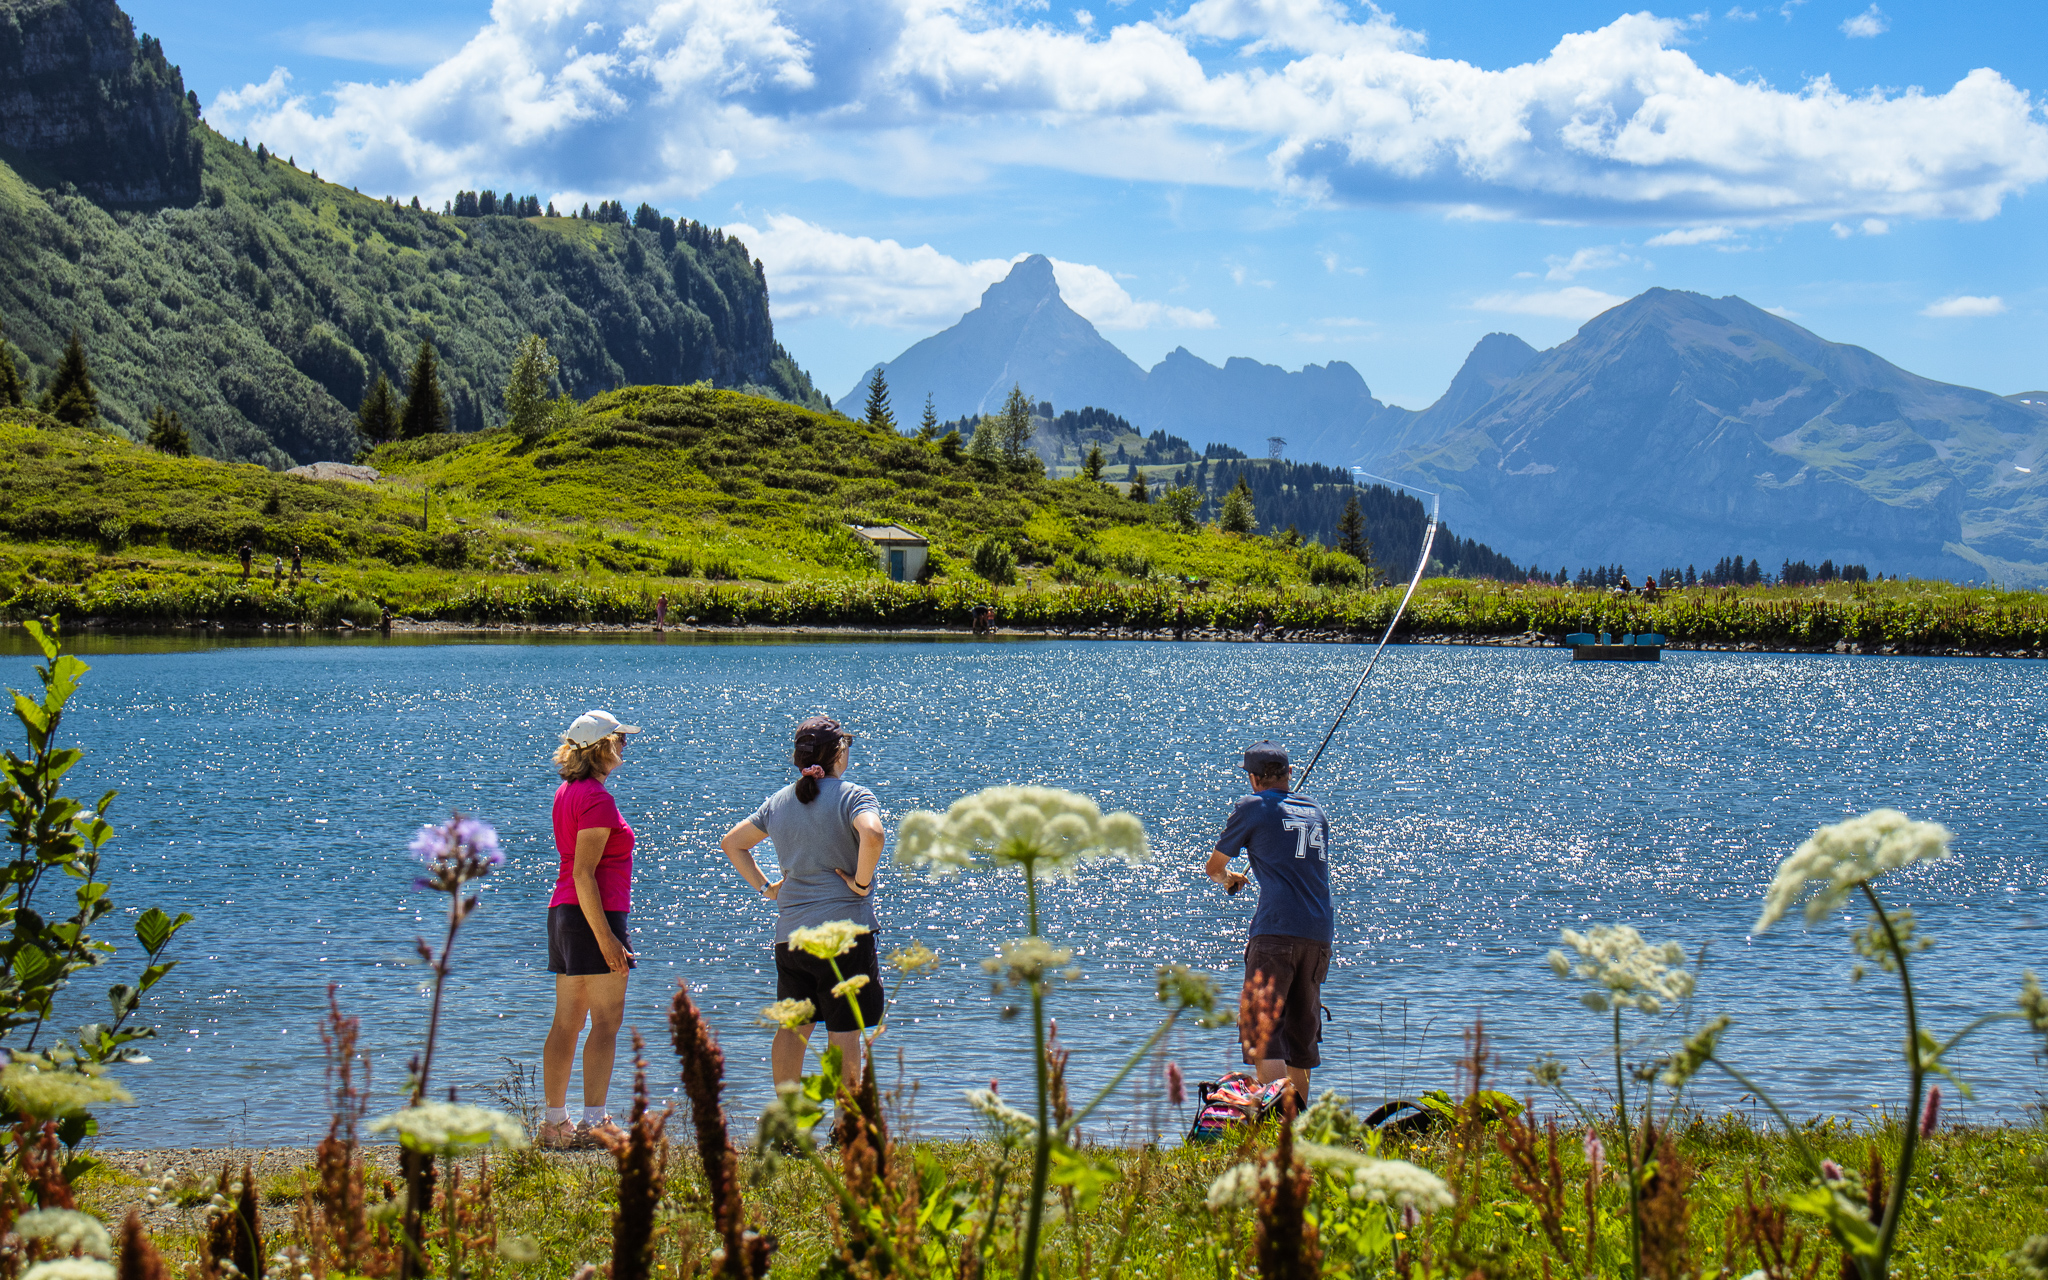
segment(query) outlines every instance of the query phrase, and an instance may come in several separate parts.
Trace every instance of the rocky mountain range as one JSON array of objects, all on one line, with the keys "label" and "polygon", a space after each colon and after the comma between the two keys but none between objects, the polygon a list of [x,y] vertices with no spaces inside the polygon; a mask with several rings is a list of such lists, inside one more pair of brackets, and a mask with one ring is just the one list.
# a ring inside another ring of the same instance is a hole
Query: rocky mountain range
[{"label": "rocky mountain range", "polygon": [[991,411],[1016,381],[1035,399],[1110,409],[1138,426],[1263,454],[1267,436],[1285,436],[1289,458],[1357,466],[1443,493],[1445,519],[1519,560],[1563,567],[1620,563],[1640,573],[1741,554],[1773,569],[1783,559],[1866,564],[1872,571],[2032,585],[2048,582],[2048,392],[2004,396],[1924,379],[1857,347],[1832,342],[1743,301],[1655,288],[1592,319],[1572,339],[1541,353],[1509,333],[1482,338],[1441,398],[1419,412],[1379,402],[1352,366],[1339,362],[1292,371],[1238,358],[1216,367],[1180,349],[1149,371],[1139,368],[1061,301],[1049,261],[1024,260],[956,326],[917,344],[883,368],[898,404],[920,403],[929,390],[943,415]]}]

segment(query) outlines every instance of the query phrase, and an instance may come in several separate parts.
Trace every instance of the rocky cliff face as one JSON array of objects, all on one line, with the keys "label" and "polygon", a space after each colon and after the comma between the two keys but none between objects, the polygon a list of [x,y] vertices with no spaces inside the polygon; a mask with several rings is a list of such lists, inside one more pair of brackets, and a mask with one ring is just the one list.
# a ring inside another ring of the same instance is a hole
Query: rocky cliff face
[{"label": "rocky cliff face", "polygon": [[136,36],[131,21],[113,0],[0,0],[0,155],[32,182],[51,188],[69,184],[97,204],[117,206],[191,205],[200,196],[202,148],[194,133],[199,107],[155,39]]}]

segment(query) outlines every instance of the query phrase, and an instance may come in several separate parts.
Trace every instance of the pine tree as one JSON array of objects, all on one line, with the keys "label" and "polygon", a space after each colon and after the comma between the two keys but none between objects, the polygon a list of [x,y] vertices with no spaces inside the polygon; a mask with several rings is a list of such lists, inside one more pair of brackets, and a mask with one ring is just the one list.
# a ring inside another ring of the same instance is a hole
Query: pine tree
[{"label": "pine tree", "polygon": [[0,338],[0,408],[23,408],[25,397],[25,389],[17,366],[7,343]]},{"label": "pine tree", "polygon": [[995,418],[983,417],[976,421],[973,436],[966,451],[969,457],[993,461],[1001,455],[998,443],[999,427]]},{"label": "pine tree", "polygon": [[933,396],[928,393],[917,434],[920,440],[930,441],[937,438],[939,423],[936,414]]},{"label": "pine tree", "polygon": [[1150,495],[1144,473],[1134,464],[1132,468],[1132,478],[1129,491],[1129,495],[1132,500],[1141,504],[1150,502]]},{"label": "pine tree", "polygon": [[871,426],[894,433],[896,429],[896,423],[891,406],[887,385],[882,369],[878,366],[874,371],[869,383],[864,420]]},{"label": "pine tree", "polygon": [[1087,479],[1093,482],[1100,482],[1105,462],[1099,443],[1091,445],[1083,465],[1083,470]]},{"label": "pine tree", "polygon": [[399,407],[395,391],[387,377],[380,370],[359,406],[356,432],[363,441],[380,444],[397,436]]},{"label": "pine tree", "polygon": [[72,426],[83,427],[93,424],[98,419],[97,396],[92,385],[85,351],[79,331],[73,328],[67,346],[37,406],[42,411]]},{"label": "pine tree", "polygon": [[1355,488],[1347,498],[1346,505],[1337,526],[1338,549],[1363,564],[1368,562],[1371,553],[1361,506]]},{"label": "pine tree", "polygon": [[559,360],[551,355],[544,339],[537,335],[531,335],[520,344],[504,394],[504,404],[508,417],[508,426],[523,437],[531,438],[543,433],[549,421],[549,384],[559,370]]},{"label": "pine tree", "polygon": [[1000,425],[998,440],[1002,455],[1006,461],[1018,461],[1025,455],[1033,430],[1031,404],[1018,384],[1014,384],[997,419]]},{"label": "pine tree", "polygon": [[408,396],[400,417],[399,436],[409,439],[447,431],[450,425],[450,417],[444,394],[439,382],[437,354],[430,341],[422,340],[408,381]]},{"label": "pine tree", "polygon": [[148,420],[146,441],[147,445],[171,456],[188,457],[191,453],[189,436],[177,412],[158,405]]},{"label": "pine tree", "polygon": [[1256,521],[1255,507],[1252,493],[1246,476],[1240,472],[1236,484],[1224,498],[1219,521],[1220,528],[1225,532],[1248,534],[1254,529]]}]

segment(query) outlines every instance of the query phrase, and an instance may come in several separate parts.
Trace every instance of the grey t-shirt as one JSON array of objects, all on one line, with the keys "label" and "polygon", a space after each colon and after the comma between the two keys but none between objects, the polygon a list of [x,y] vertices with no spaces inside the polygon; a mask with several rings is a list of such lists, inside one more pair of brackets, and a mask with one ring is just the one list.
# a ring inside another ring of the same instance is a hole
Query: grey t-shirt
[{"label": "grey t-shirt", "polygon": [[874,792],[862,786],[831,777],[819,780],[819,793],[808,806],[797,800],[794,783],[769,796],[749,820],[772,841],[784,882],[777,897],[776,943],[786,943],[792,930],[844,919],[875,929],[872,898],[855,894],[834,872],[834,867],[857,878],[859,839],[852,822],[861,813],[881,814]]}]

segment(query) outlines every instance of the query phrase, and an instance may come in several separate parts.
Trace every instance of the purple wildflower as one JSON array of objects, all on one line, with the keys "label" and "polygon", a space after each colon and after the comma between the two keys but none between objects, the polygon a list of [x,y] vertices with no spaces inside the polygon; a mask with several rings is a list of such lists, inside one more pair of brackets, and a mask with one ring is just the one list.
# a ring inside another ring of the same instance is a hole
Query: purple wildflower
[{"label": "purple wildflower", "polygon": [[1178,1107],[1185,1103],[1184,1077],[1177,1062],[1169,1061],[1166,1067],[1166,1079],[1167,1099],[1170,1105]]},{"label": "purple wildflower", "polygon": [[506,862],[495,829],[488,824],[456,813],[444,826],[422,826],[409,845],[409,850],[427,866],[428,874],[415,880],[415,888],[443,892],[457,892],[463,884],[481,878]]},{"label": "purple wildflower", "polygon": [[1941,1090],[1938,1084],[1930,1088],[1921,1122],[1920,1131],[1922,1137],[1930,1137],[1937,1127],[1941,1100]]},{"label": "purple wildflower", "polygon": [[1594,1130],[1589,1127],[1584,1134],[1582,1145],[1591,1173],[1591,1179],[1597,1183],[1602,1175],[1606,1155],[1603,1143]]},{"label": "purple wildflower", "polygon": [[1838,1183],[1844,1181],[1845,1177],[1841,1166],[1830,1159],[1824,1159],[1821,1163],[1821,1175],[1824,1181],[1831,1183]]},{"label": "purple wildflower", "polygon": [[450,845],[447,829],[441,826],[423,825],[410,843],[409,851],[423,863],[432,864],[447,855]]},{"label": "purple wildflower", "polygon": [[505,860],[495,829],[488,824],[471,818],[457,817],[451,825],[455,841],[467,847],[472,854],[494,868],[502,866]]}]

